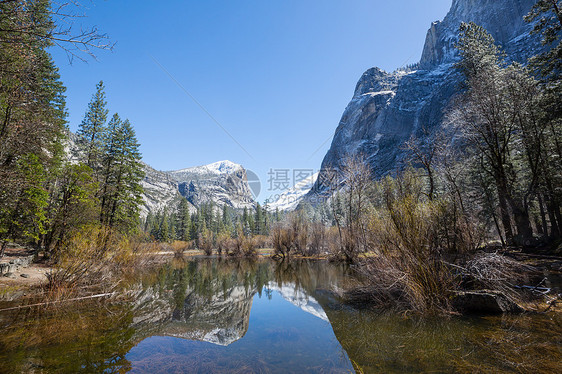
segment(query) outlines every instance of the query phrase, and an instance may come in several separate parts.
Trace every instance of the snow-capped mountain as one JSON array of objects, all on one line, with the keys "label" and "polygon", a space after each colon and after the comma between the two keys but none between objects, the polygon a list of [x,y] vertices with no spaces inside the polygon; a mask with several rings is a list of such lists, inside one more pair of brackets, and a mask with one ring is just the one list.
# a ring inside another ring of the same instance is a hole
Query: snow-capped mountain
[{"label": "snow-capped mountain", "polygon": [[302,180],[297,183],[291,188],[288,189],[276,196],[271,197],[272,201],[268,201],[267,205],[270,211],[276,211],[277,209],[280,211],[291,211],[295,209],[305,195],[309,192],[316,182],[319,173],[315,173],[309,177]]},{"label": "snow-capped mountain", "polygon": [[185,179],[186,175],[188,177],[195,174],[198,175],[211,175],[230,174],[235,172],[241,169],[243,169],[241,165],[235,163],[228,160],[220,161],[206,165],[199,166],[187,168],[174,171],[167,172],[179,179]]},{"label": "snow-capped mountain", "polygon": [[[450,11],[442,21],[434,22],[428,31],[420,62],[412,67],[389,73],[375,67],[365,72],[357,83],[353,97],[344,112],[336,131],[330,148],[323,161],[321,170],[338,170],[347,157],[361,154],[367,158],[375,177],[379,177],[399,168],[405,155],[403,144],[413,135],[421,139],[430,139],[443,125],[444,114],[452,98],[459,90],[462,77],[454,67],[459,58],[455,47],[461,22],[475,22],[488,30],[512,60],[524,62],[540,48],[538,37],[528,35],[532,27],[522,19],[537,0],[453,0]],[[319,195],[329,191],[322,183],[323,177],[322,172],[315,187],[304,199],[313,203]]]},{"label": "snow-capped mountain", "polygon": [[226,205],[236,209],[250,208],[254,207],[255,203],[252,193],[248,184],[248,180],[246,171],[241,165],[225,160],[206,165],[165,172],[178,184],[178,191],[191,203],[196,206],[200,206],[202,203],[213,202],[218,205]]}]

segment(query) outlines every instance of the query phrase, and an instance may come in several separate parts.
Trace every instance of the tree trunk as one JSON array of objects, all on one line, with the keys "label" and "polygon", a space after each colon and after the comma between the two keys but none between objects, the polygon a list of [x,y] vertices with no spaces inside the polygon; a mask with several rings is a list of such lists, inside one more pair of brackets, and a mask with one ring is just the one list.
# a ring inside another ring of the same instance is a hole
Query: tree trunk
[{"label": "tree trunk", "polygon": [[5,253],[5,250],[7,246],[8,241],[6,240],[5,239],[2,243],[2,245],[0,251],[0,258],[3,258]]},{"label": "tree trunk", "polygon": [[500,216],[505,235],[506,242],[508,245],[513,244],[513,240],[514,236],[511,224],[511,219],[506,198],[506,193],[501,186],[498,185],[498,196],[500,212]]},{"label": "tree trunk", "polygon": [[538,194],[538,202],[540,211],[541,219],[542,230],[543,234],[547,236],[549,235],[545,209],[544,204],[543,198],[542,198],[541,194]]}]

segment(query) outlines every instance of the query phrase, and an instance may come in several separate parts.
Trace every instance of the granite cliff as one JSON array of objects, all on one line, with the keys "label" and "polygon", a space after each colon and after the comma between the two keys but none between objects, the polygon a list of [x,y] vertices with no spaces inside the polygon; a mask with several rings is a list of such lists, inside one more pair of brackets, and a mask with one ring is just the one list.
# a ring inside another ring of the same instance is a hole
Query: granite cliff
[{"label": "granite cliff", "polygon": [[540,48],[538,40],[529,34],[532,27],[523,20],[536,0],[454,0],[449,12],[442,21],[434,22],[428,31],[420,62],[406,69],[400,69],[390,73],[375,67],[366,71],[357,83],[353,97],[344,112],[334,135],[331,146],[322,163],[322,169],[315,186],[304,199],[314,204],[318,196],[328,191],[328,186],[324,185],[326,170],[339,169],[347,156],[361,155],[366,158],[376,179],[400,168],[405,155],[403,145],[411,136],[431,138],[443,125],[444,114],[453,96],[459,91],[461,76],[454,66],[459,58],[455,48],[460,22],[474,22],[486,28],[507,53],[508,58],[515,61],[524,62]]}]

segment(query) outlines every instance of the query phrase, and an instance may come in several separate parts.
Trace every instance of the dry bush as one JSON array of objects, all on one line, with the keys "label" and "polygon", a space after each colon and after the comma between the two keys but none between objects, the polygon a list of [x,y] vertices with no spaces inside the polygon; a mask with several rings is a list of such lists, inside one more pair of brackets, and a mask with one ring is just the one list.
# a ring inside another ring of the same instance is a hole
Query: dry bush
[{"label": "dry bush", "polygon": [[203,229],[203,231],[199,234],[198,238],[198,242],[197,244],[199,249],[203,250],[206,255],[208,256],[212,255],[213,247],[214,246],[213,239],[213,232],[207,229]]},{"label": "dry bush", "polygon": [[290,213],[288,219],[289,228],[292,232],[292,236],[293,240],[292,246],[295,251],[300,254],[305,255],[307,254],[308,236],[308,227],[309,223],[306,219],[302,210],[301,210]]},{"label": "dry bush", "polygon": [[274,250],[274,255],[279,256],[284,258],[289,256],[295,240],[295,233],[292,228],[285,223],[280,222],[272,226],[271,231],[271,240]]},{"label": "dry bush", "polygon": [[230,253],[232,245],[232,240],[229,233],[225,231],[223,231],[218,234],[216,242],[217,246],[217,252],[219,256],[222,256],[223,252],[227,255]]},{"label": "dry bush", "polygon": [[360,253],[366,251],[367,247],[367,220],[370,204],[369,200],[374,185],[372,181],[372,176],[370,167],[366,157],[362,154],[348,157],[343,160],[341,170],[337,178],[343,183],[343,187],[336,193],[330,201],[333,217],[338,230],[340,248],[334,255],[340,257],[348,263],[355,263]]},{"label": "dry bush", "polygon": [[367,296],[382,306],[393,306],[402,310],[411,310],[423,313],[438,313],[450,310],[450,292],[458,287],[458,283],[447,265],[438,259],[429,259],[406,253],[396,254],[377,255],[366,259],[358,271],[368,280],[365,288],[353,290],[348,296]]},{"label": "dry bush", "polygon": [[376,256],[366,259],[361,271],[368,279],[370,291],[378,301],[386,303],[393,302],[401,307],[422,312],[449,310],[449,296],[456,287],[455,278],[443,260],[444,247],[440,233],[442,223],[447,210],[443,202],[435,199],[431,200],[423,198],[423,186],[413,172],[408,172],[399,179],[386,178],[378,185],[380,202],[372,211],[369,227],[368,244],[375,251]]},{"label": "dry bush", "polygon": [[46,288],[51,292],[58,293],[60,289],[69,288],[73,288],[94,278],[103,281],[109,274],[109,264],[112,259],[112,254],[108,249],[115,246],[114,238],[109,229],[95,226],[91,226],[85,228],[71,236],[64,246],[54,254],[54,264],[52,269],[47,275],[48,282]]},{"label": "dry bush", "polygon": [[174,256],[179,257],[181,257],[185,251],[189,249],[189,242],[176,240],[171,243],[170,243],[169,247],[171,248],[174,253]]},{"label": "dry bush", "polygon": [[256,247],[261,249],[265,248],[269,248],[271,246],[271,242],[269,237],[264,235],[255,235],[254,238]]},{"label": "dry bush", "polygon": [[251,236],[248,236],[244,238],[242,245],[242,252],[243,256],[248,257],[253,257],[257,255],[257,253],[256,248],[257,250],[256,242],[255,238]]},{"label": "dry bush", "polygon": [[152,256],[159,250],[154,243],[146,243],[142,237],[124,236],[112,231],[108,227],[94,226],[87,226],[70,237],[66,243],[54,254],[52,270],[46,275],[48,281],[45,287],[47,291],[47,298],[56,299],[77,292],[80,288],[89,287],[111,289],[119,282],[118,278],[127,272],[131,272],[144,266],[152,260]]},{"label": "dry bush", "polygon": [[330,227],[326,229],[325,236],[326,249],[330,256],[330,260],[335,260],[340,258],[339,252],[341,247],[340,238],[337,227]]},{"label": "dry bush", "polygon": [[240,225],[237,230],[237,237],[230,240],[229,243],[230,250],[229,253],[230,256],[239,257],[253,257],[257,255],[257,247],[255,239],[250,235],[245,235],[243,230]]},{"label": "dry bush", "polygon": [[514,299],[521,299],[522,295],[519,289],[518,291],[512,286],[517,285],[528,284],[530,280],[530,276],[537,274],[537,269],[530,266],[496,253],[479,253],[462,267],[456,267],[461,270],[463,278],[464,286],[474,289],[488,289],[500,291],[506,295]]},{"label": "dry bush", "polygon": [[296,211],[291,213],[290,213],[285,221],[274,224],[270,232],[270,242],[274,249],[275,255],[283,258],[288,256],[292,253],[297,253],[303,255],[309,255],[309,224],[302,211]]},{"label": "dry bush", "polygon": [[326,227],[321,223],[312,223],[310,226],[309,241],[309,245],[307,253],[309,255],[317,255],[321,253],[326,251]]}]

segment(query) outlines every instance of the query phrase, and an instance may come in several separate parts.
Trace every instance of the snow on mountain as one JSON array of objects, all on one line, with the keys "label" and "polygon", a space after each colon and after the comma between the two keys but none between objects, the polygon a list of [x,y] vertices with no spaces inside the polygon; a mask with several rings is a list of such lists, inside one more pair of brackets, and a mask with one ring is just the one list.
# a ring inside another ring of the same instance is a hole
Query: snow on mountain
[{"label": "snow on mountain", "polygon": [[[142,162],[145,176],[141,183],[144,190],[143,197],[143,205],[141,208],[140,213],[141,217],[146,217],[149,212],[155,213],[164,209],[165,208],[173,208],[178,204],[182,197],[182,196],[179,192],[177,182],[169,175],[163,172],[156,170]],[[194,212],[196,208],[191,204],[189,209]]]},{"label": "snow on mountain", "polygon": [[166,172],[178,185],[178,189],[181,195],[188,199],[189,202],[196,206],[199,206],[204,203],[212,202],[220,206],[226,205],[236,209],[253,208],[255,203],[252,193],[248,184],[248,180],[246,170],[240,165],[230,161],[226,160],[210,164]]},{"label": "snow on mountain", "polygon": [[167,172],[168,174],[173,175],[178,179],[185,179],[184,175],[191,175],[195,174],[202,175],[211,174],[215,175],[226,174],[230,174],[244,168],[239,164],[237,164],[228,160],[222,160],[211,164],[193,167],[172,171]]},{"label": "snow on mountain", "polygon": [[319,173],[315,173],[309,177],[298,182],[293,187],[286,190],[277,196],[270,197],[270,199],[274,199],[270,203],[268,200],[268,207],[270,211],[274,211],[277,209],[280,211],[290,211],[294,210],[305,195],[309,192],[316,182]]}]

